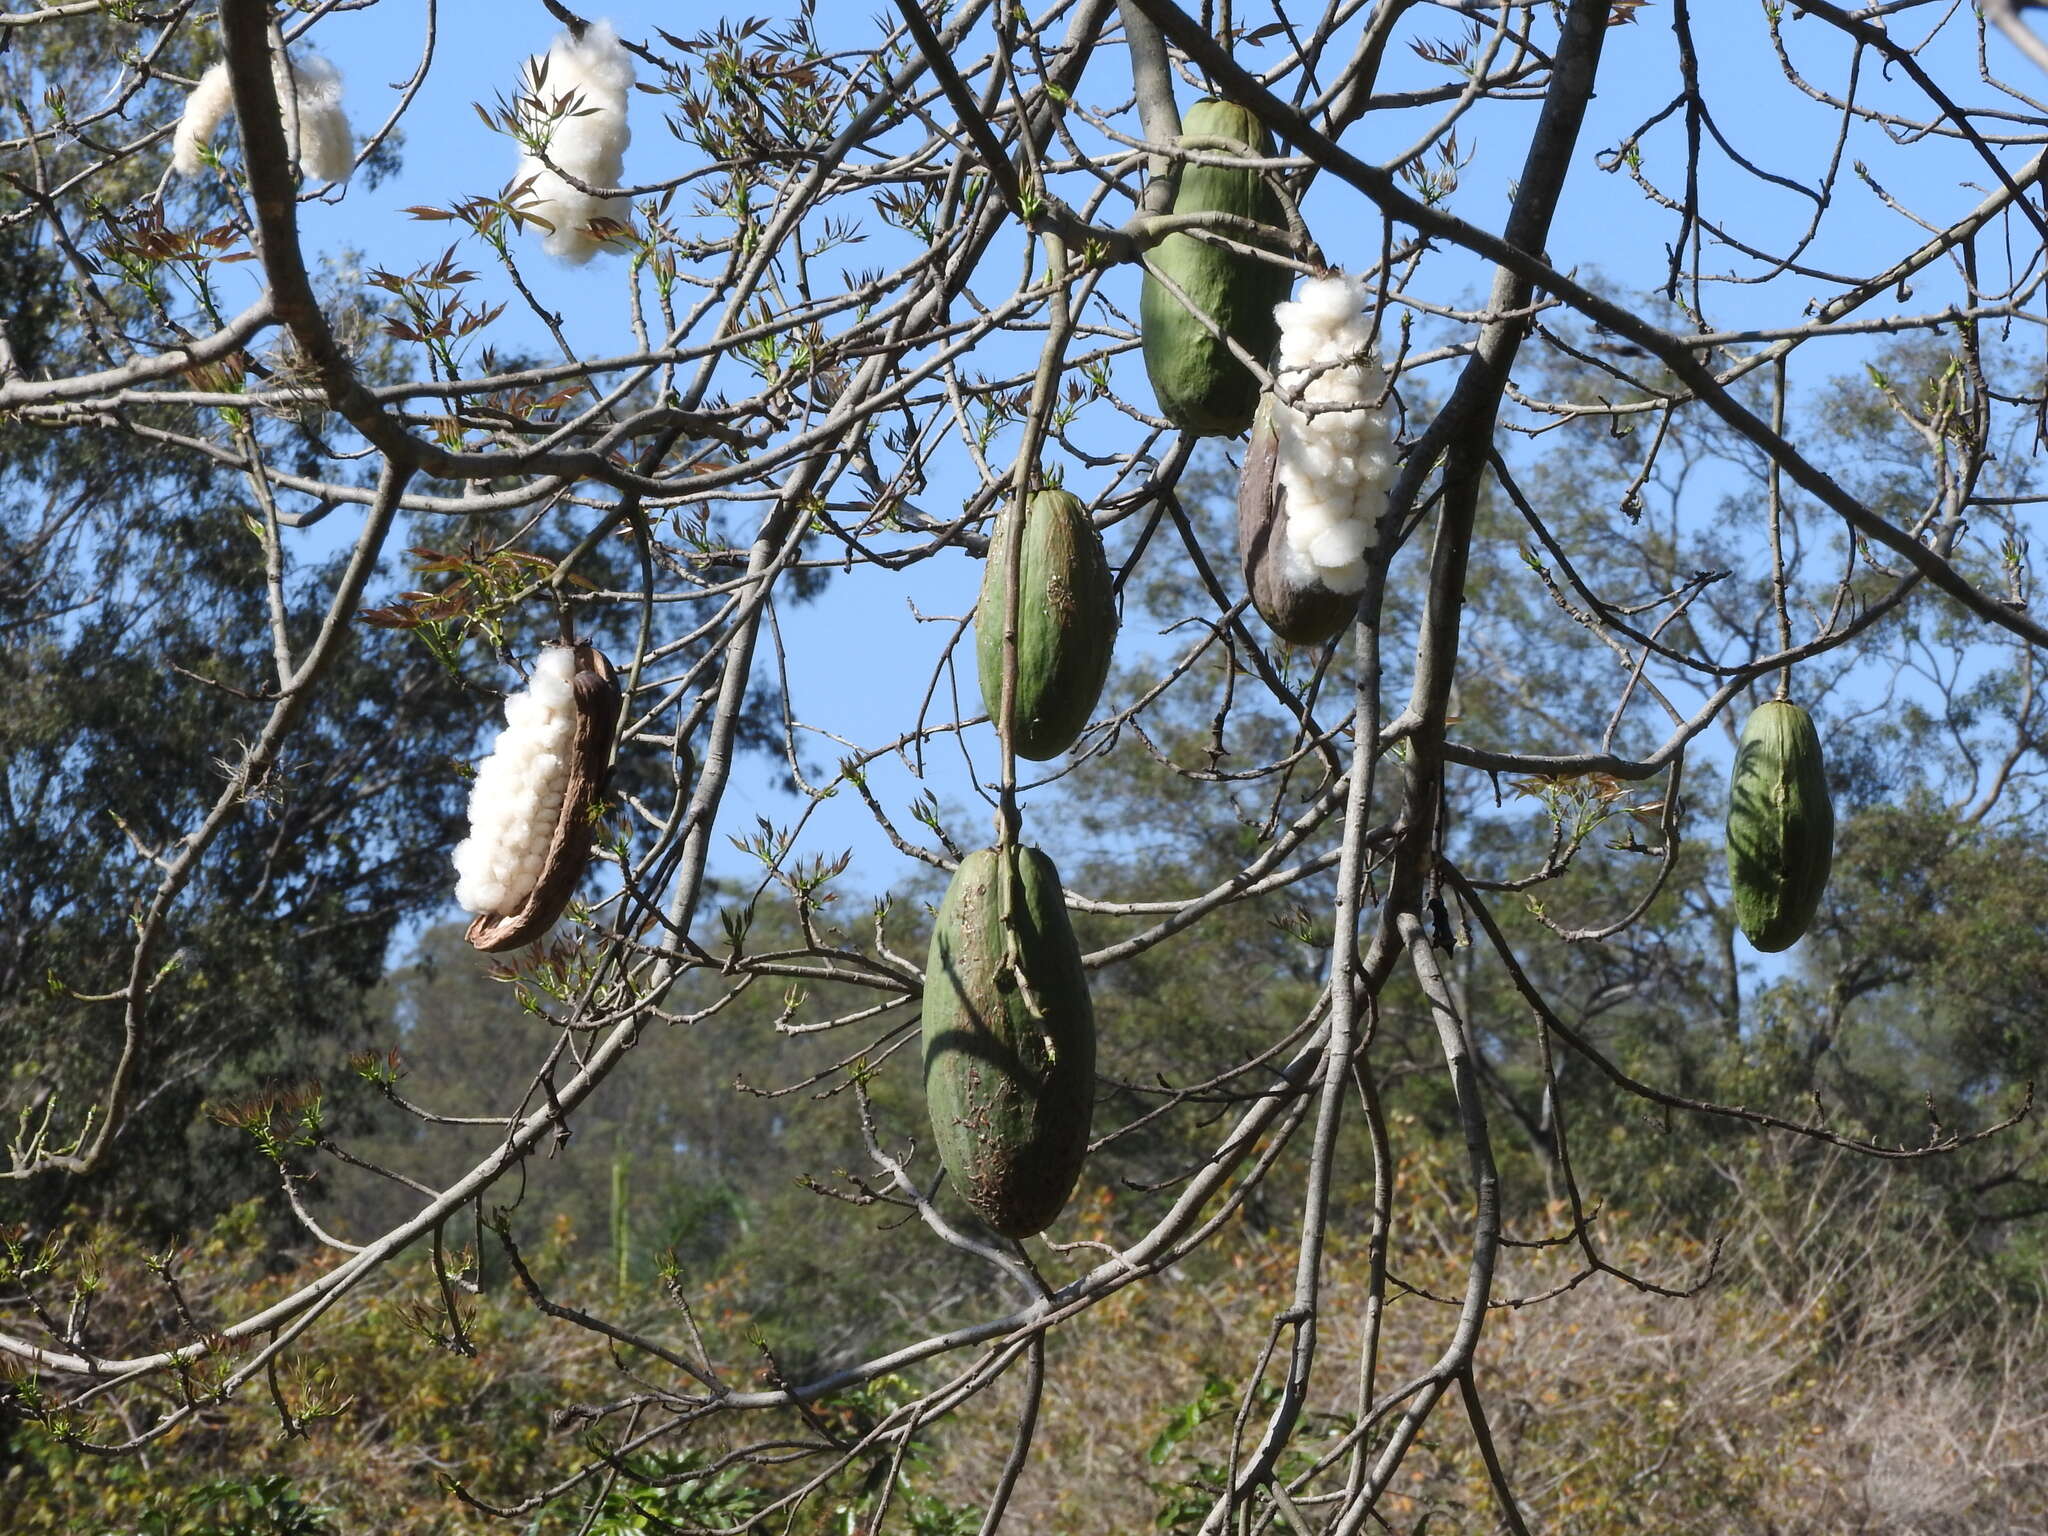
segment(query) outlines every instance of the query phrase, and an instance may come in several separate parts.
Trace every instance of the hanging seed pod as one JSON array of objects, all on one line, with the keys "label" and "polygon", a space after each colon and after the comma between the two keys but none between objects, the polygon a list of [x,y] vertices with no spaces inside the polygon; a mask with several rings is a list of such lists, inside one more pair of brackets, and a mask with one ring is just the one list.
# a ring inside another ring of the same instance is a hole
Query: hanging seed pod
[{"label": "hanging seed pod", "polygon": [[1271,422],[1271,398],[1261,402],[1241,476],[1238,497],[1238,540],[1245,582],[1257,612],[1277,637],[1293,645],[1321,645],[1340,634],[1357,609],[1357,596],[1332,591],[1321,582],[1313,566],[1298,555],[1288,540],[1287,493],[1278,473],[1278,441]]},{"label": "hanging seed pod", "polygon": [[[1182,430],[1231,437],[1248,428],[1258,401],[1259,381],[1232,352],[1224,337],[1234,340],[1247,355],[1263,363],[1272,353],[1277,331],[1272,307],[1285,297],[1292,277],[1286,267],[1179,232],[1168,236],[1151,253],[1139,300],[1144,361],[1162,414]],[[1284,231],[1285,211],[1263,172],[1192,163],[1182,169],[1172,209],[1174,213],[1219,212],[1237,215]],[[1275,154],[1273,139],[1251,112],[1228,103],[1207,97],[1190,108],[1183,121],[1184,134],[1228,138],[1261,158]],[[1179,289],[1186,302],[1159,279],[1163,276]]]},{"label": "hanging seed pod", "polygon": [[1248,588],[1260,613],[1280,637],[1298,645],[1320,643],[1335,637],[1356,610],[1356,595],[1364,589],[1395,465],[1384,405],[1389,393],[1365,312],[1373,297],[1364,280],[1334,274],[1304,280],[1296,298],[1275,307],[1279,330],[1274,391],[1261,401],[1239,489],[1239,532]]},{"label": "hanging seed pod", "polygon": [[956,1189],[995,1232],[1016,1239],[1037,1233],[1057,1219],[1078,1178],[1089,1140],[1094,1090],[1095,1026],[1087,981],[1054,863],[1035,847],[1015,846],[974,851],[961,861],[941,905],[929,948],[922,1012],[923,1067],[928,1111],[940,1156]]},{"label": "hanging seed pod", "polygon": [[580,643],[543,649],[528,689],[506,699],[507,726],[478,770],[470,801],[471,836],[455,849],[458,904],[477,914],[466,933],[469,944],[488,953],[508,950],[541,938],[566,909],[591,852],[592,808],[603,788],[623,700],[612,663],[593,645]]},{"label": "hanging seed pod", "polygon": [[1774,699],[1755,710],[1745,724],[1731,779],[1726,830],[1726,850],[1738,924],[1757,950],[1774,953],[1788,948],[1806,932],[1816,912],[1831,871],[1834,818],[1819,735],[1807,711],[1788,702]]},{"label": "hanging seed pod", "polygon": [[[1021,543],[1014,748],[1018,755],[1040,761],[1057,757],[1072,745],[1095,708],[1108,673],[1118,624],[1112,578],[1100,539],[1079,499],[1064,490],[1047,490],[1030,496]],[[1008,596],[1005,527],[999,526],[986,562],[976,618],[978,675],[984,707],[1001,728],[1004,617]]]}]

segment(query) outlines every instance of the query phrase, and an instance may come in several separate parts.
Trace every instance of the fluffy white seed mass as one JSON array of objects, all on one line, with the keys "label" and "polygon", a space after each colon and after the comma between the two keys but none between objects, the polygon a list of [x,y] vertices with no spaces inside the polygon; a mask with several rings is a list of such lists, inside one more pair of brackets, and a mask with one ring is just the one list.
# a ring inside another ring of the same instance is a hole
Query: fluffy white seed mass
[{"label": "fluffy white seed mass", "polygon": [[308,52],[291,59],[292,96],[282,97],[288,142],[305,175],[316,181],[345,182],[353,170],[354,150],[353,134],[342,106],[342,77],[333,64],[322,56]]},{"label": "fluffy white seed mass", "polygon": [[[632,60],[609,21],[591,23],[579,40],[566,32],[554,39],[544,59],[528,59],[522,79],[522,111],[529,131],[545,137],[548,160],[590,187],[616,187],[623,181],[623,156],[631,138],[626,102],[635,78]],[[588,228],[597,219],[628,223],[631,208],[626,198],[597,198],[574,186],[531,154],[522,156],[514,176],[514,187],[532,186],[517,196],[517,206],[553,226],[543,239],[546,252],[580,265],[605,246],[602,237]]]},{"label": "fluffy white seed mass", "polygon": [[1286,574],[1299,585],[1311,579],[1338,593],[1357,593],[1366,583],[1365,554],[1377,541],[1377,524],[1394,471],[1394,458],[1381,401],[1386,387],[1364,311],[1371,295],[1365,280],[1338,275],[1305,280],[1294,299],[1275,306],[1280,335],[1273,422],[1276,436],[1278,474],[1287,496],[1287,537],[1281,556]]},{"label": "fluffy white seed mass", "polygon": [[[342,78],[333,64],[318,53],[303,51],[291,56],[288,64],[282,56],[272,55],[273,73],[285,127],[288,149],[306,177],[317,181],[344,182],[353,170],[354,138],[342,105]],[[173,139],[173,168],[182,175],[197,174],[202,168],[201,152],[232,110],[232,92],[224,61],[209,67],[188,97]]]},{"label": "fluffy white seed mass", "polygon": [[179,173],[185,175],[197,174],[202,169],[201,148],[210,141],[232,106],[230,85],[224,63],[216,63],[204,72],[194,90],[188,96],[173,139],[173,167]]},{"label": "fluffy white seed mass", "polygon": [[508,696],[505,708],[507,723],[490,754],[478,766],[469,804],[470,835],[454,850],[458,905],[472,913],[508,914],[519,909],[536,884],[561,811],[569,777],[577,716],[573,698],[574,650],[569,645],[545,648],[537,659],[528,690]]}]

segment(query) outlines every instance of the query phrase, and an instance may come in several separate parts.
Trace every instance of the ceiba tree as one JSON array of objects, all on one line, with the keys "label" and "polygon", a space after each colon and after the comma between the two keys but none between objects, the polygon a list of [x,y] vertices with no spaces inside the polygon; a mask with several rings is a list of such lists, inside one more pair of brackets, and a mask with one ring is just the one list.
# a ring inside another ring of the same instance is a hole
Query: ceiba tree
[{"label": "ceiba tree", "polygon": [[[931,1332],[907,1327],[813,1377],[737,1386],[684,1343],[580,1310],[637,1373],[616,1452],[702,1435],[763,1459],[779,1516],[849,1468],[893,1486],[908,1443],[996,1382],[1017,1382],[1015,1451],[987,1496],[993,1530],[1030,1455],[1052,1333],[1216,1244],[1254,1202],[1291,1206],[1295,1273],[1246,1353],[1242,1432],[1202,1528],[1365,1529],[1435,1418],[1470,1426],[1510,1529],[1529,1517],[1492,1442],[1481,1344],[1515,1241],[1573,1247],[1590,1283],[1684,1290],[1609,1261],[1565,1136],[1573,1091],[1892,1161],[1942,1158],[2006,1134],[2026,1108],[1992,1072],[1916,1141],[1775,1101],[1728,1102],[1619,1058],[1564,976],[1603,965],[1744,1035],[1744,965],[1719,878],[1719,779],[1750,708],[1789,693],[1820,722],[1838,778],[1882,746],[1873,711],[1945,708],[1944,737],[1895,798],[1940,801],[1943,847],[2039,816],[2031,461],[2043,390],[2025,336],[2043,317],[2039,45],[2008,6],[1768,9],[1697,36],[1691,6],[1584,0],[1449,12],[1403,0],[1326,7],[1312,25],[1275,7],[1060,0],[1042,9],[906,0],[851,44],[797,16],[686,36],[546,5],[527,70],[482,117],[506,165],[409,211],[452,231],[449,255],[412,271],[322,269],[300,219],[312,199],[377,200],[368,167],[408,116],[446,106],[432,36],[402,87],[351,86],[352,160],[339,154],[321,45],[361,18],[221,0],[217,16],[58,5],[5,18],[21,115],[0,220],[13,294],[0,339],[0,430],[19,448],[7,522],[19,677],[55,697],[107,646],[133,683],[8,763],[9,817],[123,875],[68,885],[93,922],[15,889],[13,990],[47,983],[49,1041],[18,1034],[9,1166],[31,1255],[63,1211],[146,1156],[162,1095],[202,1096],[258,1135],[283,1213],[333,1264],[258,1310],[164,1340],[99,1338],[65,1302],[61,1265],[18,1261],[0,1351],[38,1383],[34,1409],[105,1452],[141,1451],[317,1339],[322,1315],[401,1256],[490,1211],[664,1026],[707,1028],[748,987],[791,987],[781,1023],[834,1043],[806,1112],[846,1117],[868,1160],[836,1186],[987,1270],[986,1305]],[[1111,858],[1131,888],[1065,890],[1098,1001],[1262,903],[1300,951],[1202,1060],[1162,1079],[1104,1005],[1097,1145],[1173,1122],[1191,1159],[1084,1245],[1000,1239],[943,1186],[917,1106],[913,1040],[927,977],[884,924],[833,924],[826,900],[846,866],[807,831],[817,806],[861,802],[886,845],[929,881],[984,843],[1081,836],[1091,779],[1121,750],[1175,794],[1228,801],[1236,831],[1190,816],[1226,863],[1193,892]],[[544,644],[605,633],[624,701],[598,866],[565,928],[507,972],[533,1006],[508,1028],[496,1141],[457,1177],[407,1183],[407,1213],[379,1232],[331,1233],[301,1196],[335,1141],[308,1099],[248,1101],[248,1061],[203,1030],[253,952],[274,960],[237,1029],[314,1010],[332,968],[369,973],[396,918],[446,897],[463,756]],[[1306,441],[1391,445],[1376,527],[1329,557],[1356,595],[1331,643],[1288,647],[1263,627],[1197,490],[1243,458],[1162,415],[1139,360],[1190,327],[1179,240],[1227,253],[1262,291],[1343,296],[1377,355],[1319,361],[1371,383],[1326,399],[1269,355],[1231,354]],[[854,647],[880,581],[971,598],[1003,514],[1056,484],[1086,505],[1122,594],[1165,619],[1157,641],[1132,641],[1054,786],[1023,779],[1011,744],[946,681],[965,622],[925,625],[871,668],[930,681],[901,718],[812,719],[777,605],[809,593]],[[1463,1275],[1425,1371],[1387,1380],[1378,1347],[1404,1213],[1385,1053],[1420,1038],[1465,1162]],[[1367,1307],[1338,1351],[1321,1304],[1332,1202],[1358,1188],[1373,1244]],[[201,564],[219,615],[162,614],[151,646],[121,649],[152,580],[143,547]],[[142,819],[76,788],[110,732],[133,745],[130,782],[180,785]],[[602,345],[545,303],[565,256],[617,303],[625,344]],[[1711,991],[1630,945],[1682,919],[1720,944]],[[848,1435],[814,1405],[904,1371],[917,1394]],[[1258,177],[1260,218],[1174,200],[1195,172]],[[804,806],[788,829],[737,819],[735,785],[770,772]],[[1495,1132],[1505,1109],[1543,1152],[1545,1189],[1503,1183]],[[178,133],[181,92],[224,80],[234,131]],[[1220,99],[1269,137],[1183,132],[1182,109]],[[621,1467],[597,1455],[536,1499],[587,1497]],[[1304,1410],[1336,1400],[1348,1427],[1301,1457]],[[1886,462],[1844,458],[1838,422],[1858,410]],[[762,867],[738,896],[714,881],[732,841]],[[1313,433],[1319,413],[1371,410],[1371,433]],[[1776,105],[1721,101],[1722,72],[1761,62],[1742,88]],[[748,939],[768,899],[788,904],[773,949]],[[855,988],[855,1005],[817,1015],[804,987]],[[1824,930],[1821,964],[1870,964]],[[89,50],[102,92],[65,90]],[[1773,110],[1800,128],[1751,143]]]}]

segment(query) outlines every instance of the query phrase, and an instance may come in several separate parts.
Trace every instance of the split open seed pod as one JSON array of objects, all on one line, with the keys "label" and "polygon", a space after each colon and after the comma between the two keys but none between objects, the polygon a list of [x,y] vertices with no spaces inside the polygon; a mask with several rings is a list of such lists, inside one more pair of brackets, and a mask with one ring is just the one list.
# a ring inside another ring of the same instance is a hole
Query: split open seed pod
[{"label": "split open seed pod", "polygon": [[579,641],[575,646],[572,690],[575,718],[562,797],[534,885],[511,912],[480,912],[466,931],[467,942],[483,952],[499,952],[520,947],[545,935],[569,904],[591,853],[593,830],[591,810],[603,789],[622,706],[622,696],[613,664],[593,644]]},{"label": "split open seed pod", "polygon": [[1292,551],[1287,540],[1287,493],[1278,470],[1278,438],[1272,420],[1273,400],[1269,392],[1260,399],[1240,480],[1238,500],[1238,539],[1245,582],[1257,611],[1274,634],[1288,643],[1304,646],[1323,644],[1339,635],[1357,612],[1357,595],[1334,592],[1317,579],[1315,568]]}]

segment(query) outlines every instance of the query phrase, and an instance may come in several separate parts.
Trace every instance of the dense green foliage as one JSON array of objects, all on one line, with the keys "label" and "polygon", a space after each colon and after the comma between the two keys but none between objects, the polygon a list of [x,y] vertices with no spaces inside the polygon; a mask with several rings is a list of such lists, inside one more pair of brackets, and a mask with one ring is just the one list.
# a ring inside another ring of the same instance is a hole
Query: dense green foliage
[{"label": "dense green foliage", "polygon": [[[229,784],[222,743],[256,736],[276,694],[265,575],[265,489],[152,450],[133,434],[84,424],[61,433],[0,422],[0,675],[10,700],[0,722],[0,1045],[9,1070],[0,1090],[12,1145],[46,1124],[58,1147],[90,1132],[89,1116],[124,1047],[120,991],[147,989],[153,1024],[138,1045],[138,1095],[119,1159],[82,1186],[57,1179],[0,1188],[0,1219],[53,1219],[66,1208],[123,1209],[143,1230],[165,1238],[270,1184],[257,1170],[217,1159],[222,1132],[200,1112],[206,1099],[305,1074],[319,1039],[362,1038],[390,939],[401,917],[441,898],[446,842],[461,806],[457,764],[473,733],[471,709],[444,667],[405,638],[367,631],[317,690],[290,755],[249,792],[260,810],[229,827],[140,974],[130,974],[136,924],[176,860],[184,832],[207,815]],[[93,365],[87,337],[68,312],[71,273],[31,223],[0,227],[0,318],[25,372],[55,374]],[[286,577],[276,593],[295,641],[310,642],[331,568]],[[108,62],[61,52],[41,60],[41,77],[82,93]],[[141,227],[109,218],[100,256],[112,262]]]}]

